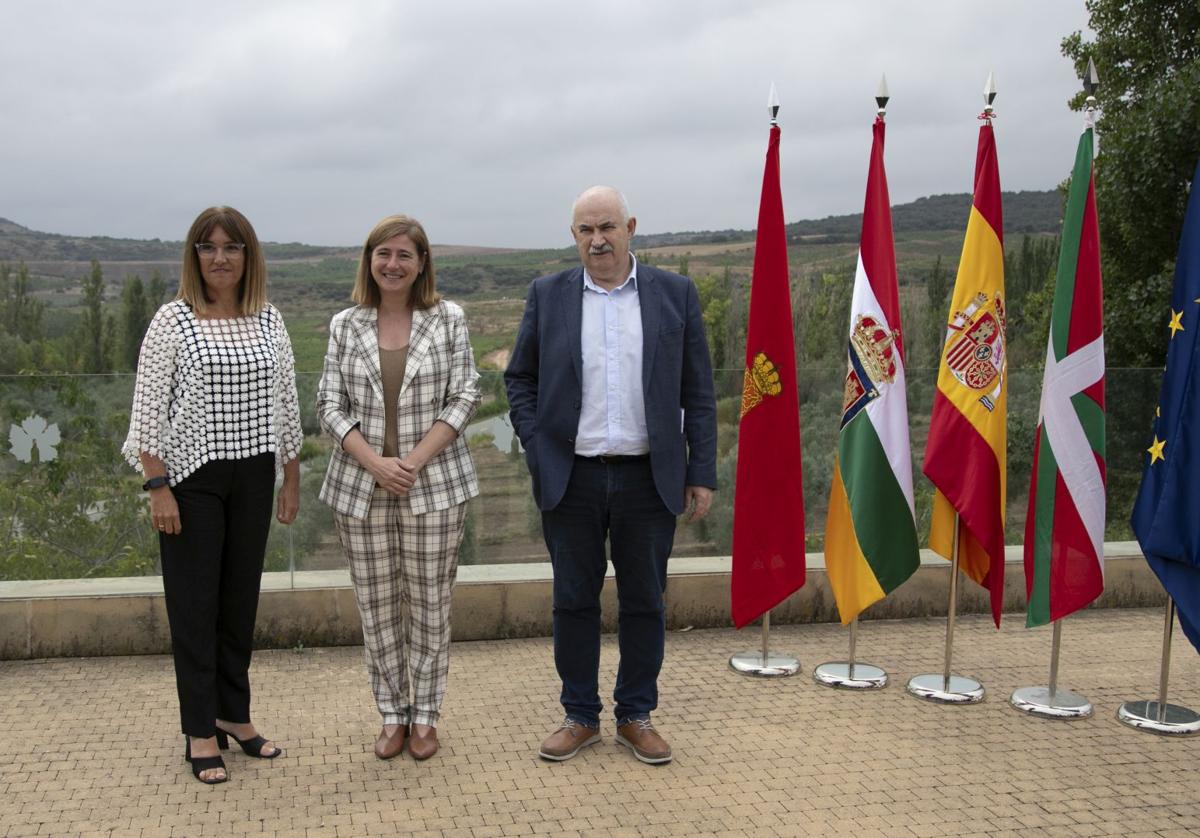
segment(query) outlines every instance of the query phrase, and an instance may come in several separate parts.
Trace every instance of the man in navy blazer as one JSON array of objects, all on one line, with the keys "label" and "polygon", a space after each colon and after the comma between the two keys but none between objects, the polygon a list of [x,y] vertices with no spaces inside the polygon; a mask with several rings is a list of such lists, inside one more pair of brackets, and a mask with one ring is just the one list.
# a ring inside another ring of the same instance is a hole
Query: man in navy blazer
[{"label": "man in navy blazer", "polygon": [[548,760],[566,760],[599,739],[600,596],[607,564],[606,539],[618,586],[620,662],[614,694],[618,742],[629,747],[639,760],[652,764],[670,762],[672,749],[651,724],[664,649],[666,569],[678,514],[688,511],[690,521],[706,516],[716,487],[716,416],[712,372],[697,290],[689,278],[638,263],[628,247],[637,224],[620,192],[610,187],[592,187],[578,197],[572,211],[572,230],[583,266],[534,280],[529,289],[524,314],[505,375],[512,423],[524,448],[554,573],[554,654],[562,684],[563,724],[543,742],[538,754]]}]

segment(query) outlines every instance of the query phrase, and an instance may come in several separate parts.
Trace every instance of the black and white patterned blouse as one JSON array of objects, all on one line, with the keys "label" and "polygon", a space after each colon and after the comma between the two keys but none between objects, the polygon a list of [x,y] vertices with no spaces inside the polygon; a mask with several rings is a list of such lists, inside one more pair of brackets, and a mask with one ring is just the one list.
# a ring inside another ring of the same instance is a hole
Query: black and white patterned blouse
[{"label": "black and white patterned blouse", "polygon": [[140,468],[139,454],[146,452],[165,461],[171,487],[176,485],[207,462],[218,459],[240,459],[274,451],[277,467],[297,457],[304,436],[300,424],[291,344],[279,311],[269,304],[257,315],[226,319],[199,319],[186,302],[176,300],[161,307],[150,323],[141,347],[128,436],[121,450],[133,467]]}]

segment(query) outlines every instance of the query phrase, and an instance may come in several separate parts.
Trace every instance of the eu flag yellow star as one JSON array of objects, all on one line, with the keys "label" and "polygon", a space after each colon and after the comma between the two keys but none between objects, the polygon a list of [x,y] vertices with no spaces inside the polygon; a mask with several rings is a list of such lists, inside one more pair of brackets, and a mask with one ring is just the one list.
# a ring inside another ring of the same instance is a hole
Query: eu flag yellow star
[{"label": "eu flag yellow star", "polygon": [[1175,312],[1172,308],[1171,313],[1171,319],[1169,324],[1169,328],[1171,331],[1171,338],[1173,339],[1176,333],[1176,332],[1184,330],[1181,320],[1182,320],[1183,312]]},{"label": "eu flag yellow star", "polygon": [[1158,460],[1165,460],[1165,449],[1166,441],[1158,439],[1155,434],[1153,443],[1147,450],[1151,457],[1151,465]]}]

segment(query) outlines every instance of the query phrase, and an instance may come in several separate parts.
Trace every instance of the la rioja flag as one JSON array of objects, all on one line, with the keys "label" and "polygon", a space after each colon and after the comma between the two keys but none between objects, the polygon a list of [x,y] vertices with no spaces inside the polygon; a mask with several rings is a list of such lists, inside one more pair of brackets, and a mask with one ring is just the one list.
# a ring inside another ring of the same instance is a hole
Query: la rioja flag
[{"label": "la rioja flag", "polygon": [[885,122],[877,116],[874,127],[858,264],[853,289],[847,349],[848,368],[843,391],[843,410],[837,444],[825,536],[826,569],[843,624],[848,624],[865,608],[884,597],[909,578],[919,565],[905,384],[906,372],[891,215],[884,161]]}]

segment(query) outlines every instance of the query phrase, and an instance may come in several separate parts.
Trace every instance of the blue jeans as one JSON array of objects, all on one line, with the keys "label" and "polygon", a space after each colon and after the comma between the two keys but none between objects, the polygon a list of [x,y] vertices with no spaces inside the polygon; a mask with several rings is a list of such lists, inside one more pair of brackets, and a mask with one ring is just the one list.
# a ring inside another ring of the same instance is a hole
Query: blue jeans
[{"label": "blue jeans", "polygon": [[676,521],[656,490],[648,460],[608,463],[577,457],[566,492],[558,506],[542,514],[543,531],[553,567],[553,624],[555,664],[562,683],[561,702],[568,717],[590,727],[597,727],[602,706],[598,693],[601,617],[600,597],[606,569],[605,540],[609,542],[617,582],[620,661],[614,695],[617,722],[646,717],[657,707],[657,679],[663,659],[665,631],[664,592]]}]

